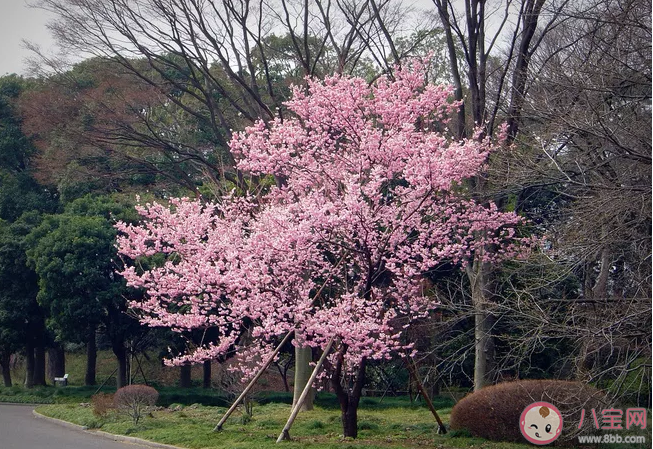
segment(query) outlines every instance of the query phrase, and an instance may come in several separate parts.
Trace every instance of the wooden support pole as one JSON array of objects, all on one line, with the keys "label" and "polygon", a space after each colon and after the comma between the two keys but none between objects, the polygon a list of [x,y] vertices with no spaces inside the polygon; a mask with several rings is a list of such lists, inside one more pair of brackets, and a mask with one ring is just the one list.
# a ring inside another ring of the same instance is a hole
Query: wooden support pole
[{"label": "wooden support pole", "polygon": [[310,377],[308,380],[306,385],[292,411],[288,420],[276,442],[278,443],[285,440],[290,440],[290,436],[289,431],[302,406],[304,401],[308,395],[314,381],[332,346],[335,337],[331,337],[327,344]]},{"label": "wooden support pole", "polygon": [[145,385],[149,385],[149,384],[144,373],[140,360],[137,355],[134,355],[134,357],[136,361],[138,366],[138,370],[139,370],[143,378],[144,383]]},{"label": "wooden support pole", "polygon": [[96,391],[94,394],[97,394],[101,389],[116,372],[117,374],[118,368],[116,368],[104,381]]},{"label": "wooden support pole", "polygon": [[236,400],[221,419],[214,429],[215,433],[221,431],[224,424],[228,418],[251,389],[252,389],[256,382],[273,361],[276,356],[284,345],[289,341],[294,334],[294,329],[288,333],[259,370]]},{"label": "wooden support pole", "polygon": [[410,356],[406,355],[405,358],[408,369],[411,376],[414,380],[419,391],[422,395],[426,402],[428,407],[435,418],[439,426],[438,433],[443,434],[447,433],[446,429],[437,412],[434,407],[429,395],[427,393],[419,377],[417,372],[417,368],[413,360]]}]

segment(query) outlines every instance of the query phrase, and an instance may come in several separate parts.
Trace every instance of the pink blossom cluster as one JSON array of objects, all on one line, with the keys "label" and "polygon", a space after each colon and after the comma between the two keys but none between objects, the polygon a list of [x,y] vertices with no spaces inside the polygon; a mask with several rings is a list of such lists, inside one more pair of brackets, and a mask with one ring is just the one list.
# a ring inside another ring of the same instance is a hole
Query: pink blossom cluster
[{"label": "pink blossom cluster", "polygon": [[[515,228],[524,222],[517,214],[500,212],[494,205],[484,206],[462,196],[466,179],[478,173],[494,147],[490,139],[474,138],[456,141],[441,130],[458,105],[449,101],[452,89],[425,84],[423,67],[417,63],[395,72],[393,80],[384,76],[371,86],[360,78],[330,77],[323,81],[307,80],[307,89],[295,88],[288,106],[294,117],[267,123],[261,121],[234,136],[230,146],[242,171],[258,175],[274,175],[283,181],[256,203],[230,196],[217,204],[178,198],[166,206],[156,203],[138,207],[145,221],[136,226],[120,223],[119,252],[135,262],[121,273],[131,286],[146,290],[146,299],[131,304],[146,324],[184,330],[217,327],[221,333],[219,343],[206,345],[176,361],[198,361],[220,355],[234,346],[243,347],[246,360],[261,360],[261,352],[277,337],[294,329],[296,343],[321,348],[334,335],[347,368],[354,369],[362,359],[382,359],[412,348],[403,337],[403,331],[415,318],[424,317],[438,305],[422,288],[424,273],[443,263],[467,264],[477,256],[491,262],[516,256],[529,247],[530,240],[516,237]],[[148,261],[156,255],[163,255],[157,266]],[[483,249],[490,245],[496,249],[490,257]]]}]

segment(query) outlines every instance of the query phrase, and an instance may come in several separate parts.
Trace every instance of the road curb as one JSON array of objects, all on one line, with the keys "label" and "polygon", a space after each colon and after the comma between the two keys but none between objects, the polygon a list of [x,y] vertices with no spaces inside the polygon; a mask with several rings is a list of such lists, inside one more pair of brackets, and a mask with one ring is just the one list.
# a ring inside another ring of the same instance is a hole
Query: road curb
[{"label": "road curb", "polygon": [[138,444],[155,448],[172,449],[185,449],[180,447],[146,440],[140,438],[114,434],[98,430],[91,430],[86,426],[82,426],[59,419],[46,416],[33,409],[33,414],[36,418],[46,420],[68,428],[73,430],[80,431],[101,437],[110,440],[135,444]]},{"label": "road curb", "polygon": [[84,431],[88,430],[88,427],[79,425],[59,419],[46,416],[40,413],[33,409],[33,415],[37,418],[42,419],[53,422],[62,426],[69,428],[73,430]]}]

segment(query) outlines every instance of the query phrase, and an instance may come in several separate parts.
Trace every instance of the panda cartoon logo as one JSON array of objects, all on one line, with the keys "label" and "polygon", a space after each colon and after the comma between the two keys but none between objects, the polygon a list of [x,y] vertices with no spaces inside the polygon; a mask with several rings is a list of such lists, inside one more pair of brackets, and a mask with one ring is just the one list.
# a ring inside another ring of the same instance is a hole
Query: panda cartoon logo
[{"label": "panda cartoon logo", "polygon": [[547,402],[536,402],[527,406],[522,413],[520,419],[520,430],[524,437],[530,442],[537,445],[546,445],[551,443],[557,439],[561,433],[563,425],[563,419],[559,410],[553,405]]}]

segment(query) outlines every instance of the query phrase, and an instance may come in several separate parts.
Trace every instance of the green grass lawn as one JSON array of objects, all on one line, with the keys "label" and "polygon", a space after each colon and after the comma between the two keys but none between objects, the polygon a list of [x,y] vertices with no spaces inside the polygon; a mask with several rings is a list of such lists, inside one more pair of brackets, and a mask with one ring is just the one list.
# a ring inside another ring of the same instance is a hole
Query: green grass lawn
[{"label": "green grass lawn", "polygon": [[[526,449],[534,447],[530,445],[492,442],[460,433],[438,434],[435,420],[423,403],[411,404],[407,398],[393,398],[363,397],[359,413],[359,438],[355,440],[343,440],[339,407],[333,394],[318,394],[315,410],[300,413],[291,431],[292,441],[277,445],[276,440],[290,413],[291,393],[257,393],[253,416],[249,417],[238,411],[227,421],[222,432],[214,434],[213,429],[230,403],[229,398],[217,390],[197,388],[183,389],[174,386],[179,374],[173,369],[164,368],[153,358],[144,367],[148,380],[153,381],[160,394],[157,408],[135,427],[129,418],[114,412],[105,417],[96,417],[88,403],[99,387],[79,385],[83,378],[83,355],[70,353],[67,357],[67,372],[71,373],[71,384],[66,387],[36,387],[31,389],[15,386],[10,388],[0,387],[0,402],[10,402],[43,404],[36,409],[42,414],[112,433],[128,435],[187,448],[302,448],[307,447],[319,449],[332,448],[345,449],[362,448],[416,448],[431,447],[445,449],[474,447],[488,449]],[[108,351],[102,351],[98,360],[98,381],[102,382],[115,368],[115,360]],[[447,426],[453,399],[436,396],[433,403]],[[651,446],[651,416],[649,411],[646,445],[629,445],[601,444],[600,449],[637,449]],[[114,394],[115,387],[110,383],[100,391]],[[201,370],[193,374],[195,379],[201,378]],[[14,378],[19,383],[21,373],[17,371]]]},{"label": "green grass lawn", "polygon": [[[190,448],[278,448],[276,440],[290,413],[290,405],[282,403],[270,403],[262,405],[256,405],[251,418],[238,411],[229,419],[220,433],[213,432],[214,427],[227,408],[193,405],[174,411],[175,407],[159,409],[144,418],[138,426],[134,426],[130,419],[115,412],[104,418],[94,416],[91,408],[73,404],[42,405],[37,409],[40,413],[108,432],[139,437],[158,442]],[[527,449],[528,445],[489,442],[485,440],[459,436],[437,434],[437,424],[428,410],[420,405],[408,405],[407,401],[387,400],[380,405],[377,398],[365,398],[359,412],[359,436],[357,440],[343,439],[339,410],[334,407],[331,396],[323,396],[313,411],[300,413],[291,431],[292,441],[283,443],[282,447],[327,449],[332,448],[346,449],[361,448],[412,448],[423,447],[456,448],[472,447],[494,449]],[[440,408],[440,415],[447,422],[450,408]]]},{"label": "green grass lawn", "polygon": [[[147,414],[136,427],[129,417],[113,411],[104,417],[95,416],[89,404],[69,403],[42,405],[36,409],[42,414],[111,433],[133,436],[149,440],[192,449],[209,448],[253,448],[260,449],[276,447],[301,448],[307,447],[319,449],[408,448],[432,447],[442,449],[464,448],[471,447],[489,449],[528,449],[534,446],[523,444],[493,442],[478,438],[473,438],[463,432],[450,432],[446,435],[438,435],[436,422],[428,410],[420,403],[411,404],[407,398],[386,398],[381,404],[378,398],[362,398],[358,421],[359,435],[357,440],[343,439],[339,411],[334,394],[319,394],[313,411],[300,413],[290,433],[294,440],[277,445],[276,440],[290,413],[290,395],[274,395],[260,397],[262,403],[255,404],[251,418],[238,409],[225,424],[222,432],[217,433],[212,430],[227,409],[222,406],[190,405],[172,404],[168,407],[159,407]],[[650,427],[646,427],[647,443],[643,445],[637,444],[601,444],[600,449],[637,449],[650,447],[651,436]],[[434,398],[436,408],[444,422],[448,425],[451,408],[451,399]],[[270,400],[285,402],[266,402]]]}]

